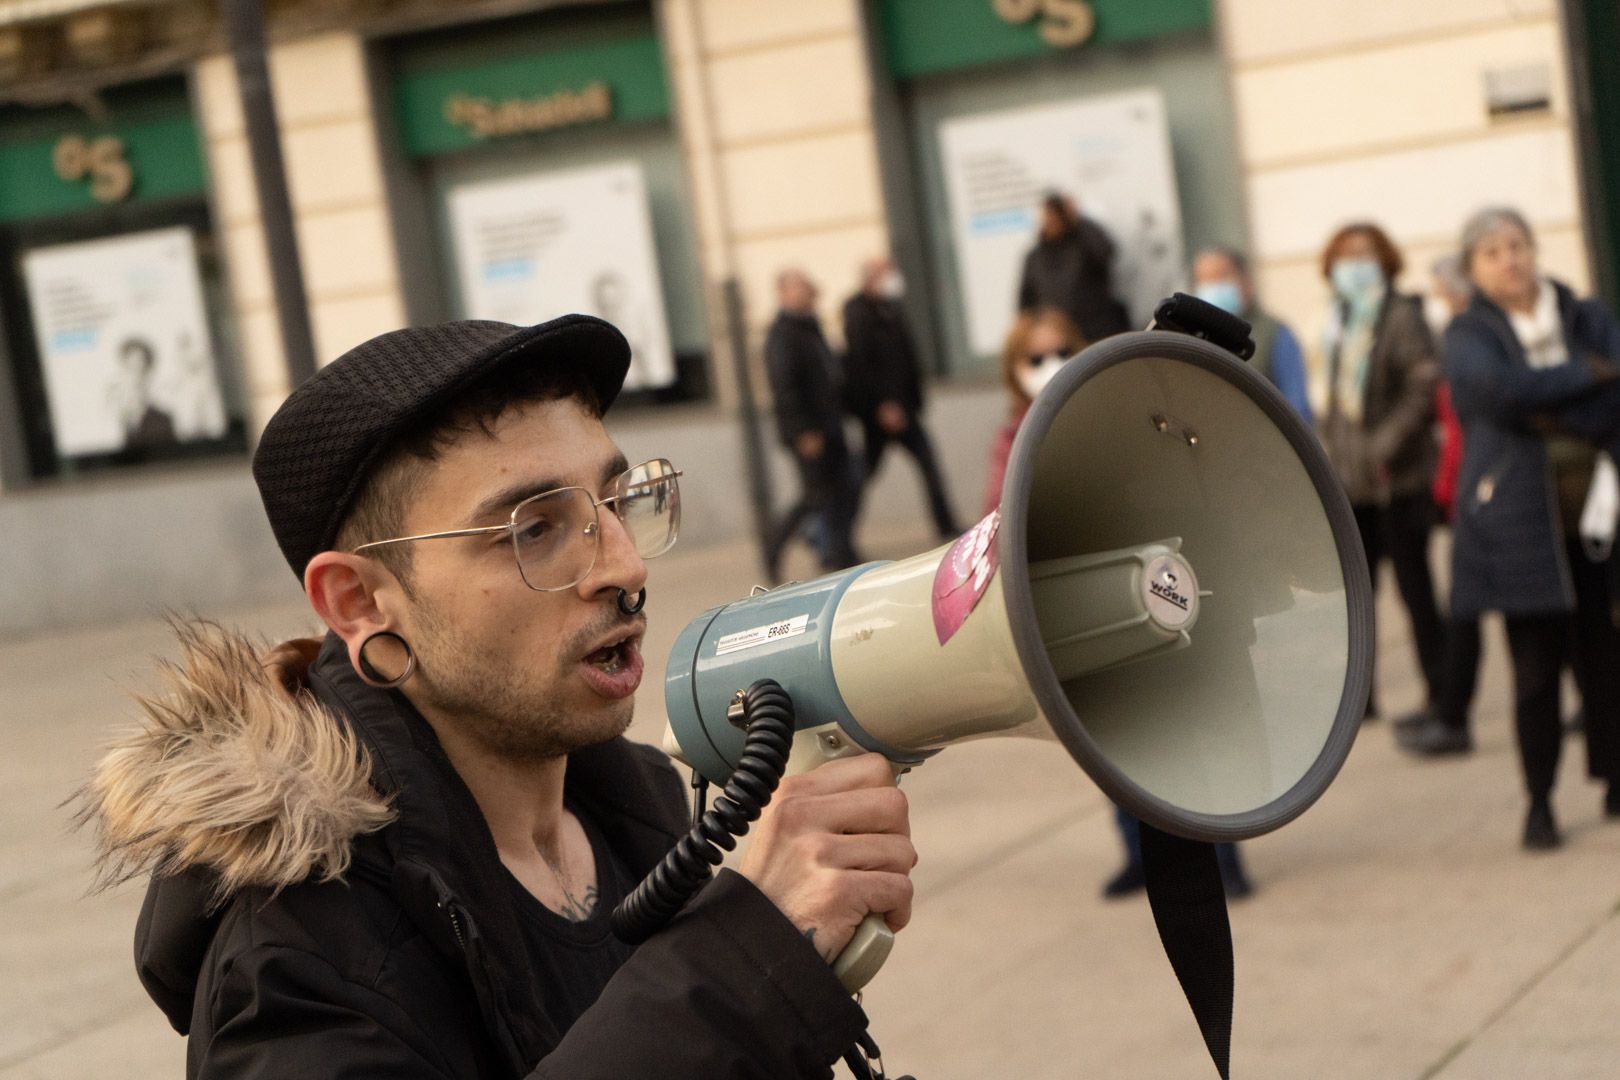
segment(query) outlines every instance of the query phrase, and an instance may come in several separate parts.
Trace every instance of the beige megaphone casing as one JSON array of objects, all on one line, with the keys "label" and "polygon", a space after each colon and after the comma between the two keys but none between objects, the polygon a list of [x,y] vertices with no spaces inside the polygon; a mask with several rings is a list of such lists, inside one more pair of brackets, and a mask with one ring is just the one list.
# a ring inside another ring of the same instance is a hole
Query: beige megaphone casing
[{"label": "beige megaphone casing", "polygon": [[1200,339],[1164,331],[1109,337],[1065,365],[1028,410],[1012,450],[1000,509],[951,545],[903,561],[873,564],[777,589],[704,613],[684,629],[672,653],[666,678],[671,750],[713,782],[723,782],[739,760],[745,736],[726,716],[735,692],[762,678],[776,679],[793,698],[800,735],[790,769],[858,748],[881,752],[903,768],[958,740],[1002,734],[1057,739],[1113,801],[1164,831],[1199,840],[1226,841],[1256,836],[1290,821],[1320,796],[1349,753],[1370,687],[1374,632],[1367,568],[1349,506],[1313,434],[1269,383],[1227,352]]}]

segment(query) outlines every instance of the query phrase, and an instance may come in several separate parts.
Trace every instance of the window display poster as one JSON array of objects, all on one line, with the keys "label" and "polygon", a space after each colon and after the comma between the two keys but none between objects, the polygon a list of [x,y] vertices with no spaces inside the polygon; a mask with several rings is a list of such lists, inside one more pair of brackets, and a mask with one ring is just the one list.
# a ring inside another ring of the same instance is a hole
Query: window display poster
[{"label": "window display poster", "polygon": [[207,321],[193,235],[187,227],[176,227],[38,248],[25,252],[22,264],[57,454],[67,458],[222,437],[226,430],[225,408],[214,366],[213,345]]},{"label": "window display poster", "polygon": [[1050,189],[1074,197],[1082,214],[1101,224],[1117,244],[1113,292],[1128,306],[1134,325],[1145,326],[1158,302],[1179,287],[1184,279],[1180,214],[1162,96],[1155,88],[1127,93],[969,115],[942,122],[939,133],[952,232],[969,340],[977,355],[997,354],[1014,315],[1024,257],[1035,242],[1041,197]]},{"label": "window display poster", "polygon": [[446,196],[461,295],[466,317],[527,325],[574,311],[596,315],[617,326],[631,343],[632,360],[625,388],[667,387],[676,377],[659,277],[648,202],[640,163],[630,161],[459,185]]}]

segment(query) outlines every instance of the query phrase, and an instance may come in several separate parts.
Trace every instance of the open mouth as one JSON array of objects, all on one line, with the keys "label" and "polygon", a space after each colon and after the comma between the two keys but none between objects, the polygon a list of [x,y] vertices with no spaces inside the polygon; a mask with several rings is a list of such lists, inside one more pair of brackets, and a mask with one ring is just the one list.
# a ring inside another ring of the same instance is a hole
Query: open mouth
[{"label": "open mouth", "polygon": [[599,648],[588,654],[585,658],[586,663],[608,674],[615,674],[623,670],[629,662],[629,652],[632,642],[631,635]]}]

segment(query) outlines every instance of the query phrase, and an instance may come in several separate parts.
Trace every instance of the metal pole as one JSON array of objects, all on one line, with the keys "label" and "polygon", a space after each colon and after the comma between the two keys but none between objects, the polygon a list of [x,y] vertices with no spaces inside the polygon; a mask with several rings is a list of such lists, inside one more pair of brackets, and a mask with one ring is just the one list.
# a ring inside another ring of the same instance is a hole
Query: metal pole
[{"label": "metal pole", "polygon": [[309,314],[266,57],[266,41],[261,0],[222,0],[221,8],[233,58],[243,112],[249,151],[267,249],[270,277],[290,385],[297,386],[315,373],[315,353]]},{"label": "metal pole", "polygon": [[771,522],[771,486],[749,361],[743,297],[737,278],[725,279],[722,288],[722,296],[739,400],[739,418],[742,427],[745,465],[748,472],[750,500],[755,538],[763,554]]}]

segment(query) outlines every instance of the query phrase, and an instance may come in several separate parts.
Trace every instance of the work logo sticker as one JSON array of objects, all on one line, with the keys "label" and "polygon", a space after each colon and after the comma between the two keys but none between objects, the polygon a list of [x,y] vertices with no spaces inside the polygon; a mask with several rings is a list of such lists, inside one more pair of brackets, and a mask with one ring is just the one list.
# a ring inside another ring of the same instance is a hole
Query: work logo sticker
[{"label": "work logo sticker", "polygon": [[958,631],[982,598],[999,566],[999,557],[996,542],[1000,521],[999,510],[995,510],[954,542],[938,566],[931,592],[933,622],[939,642],[943,645]]}]

